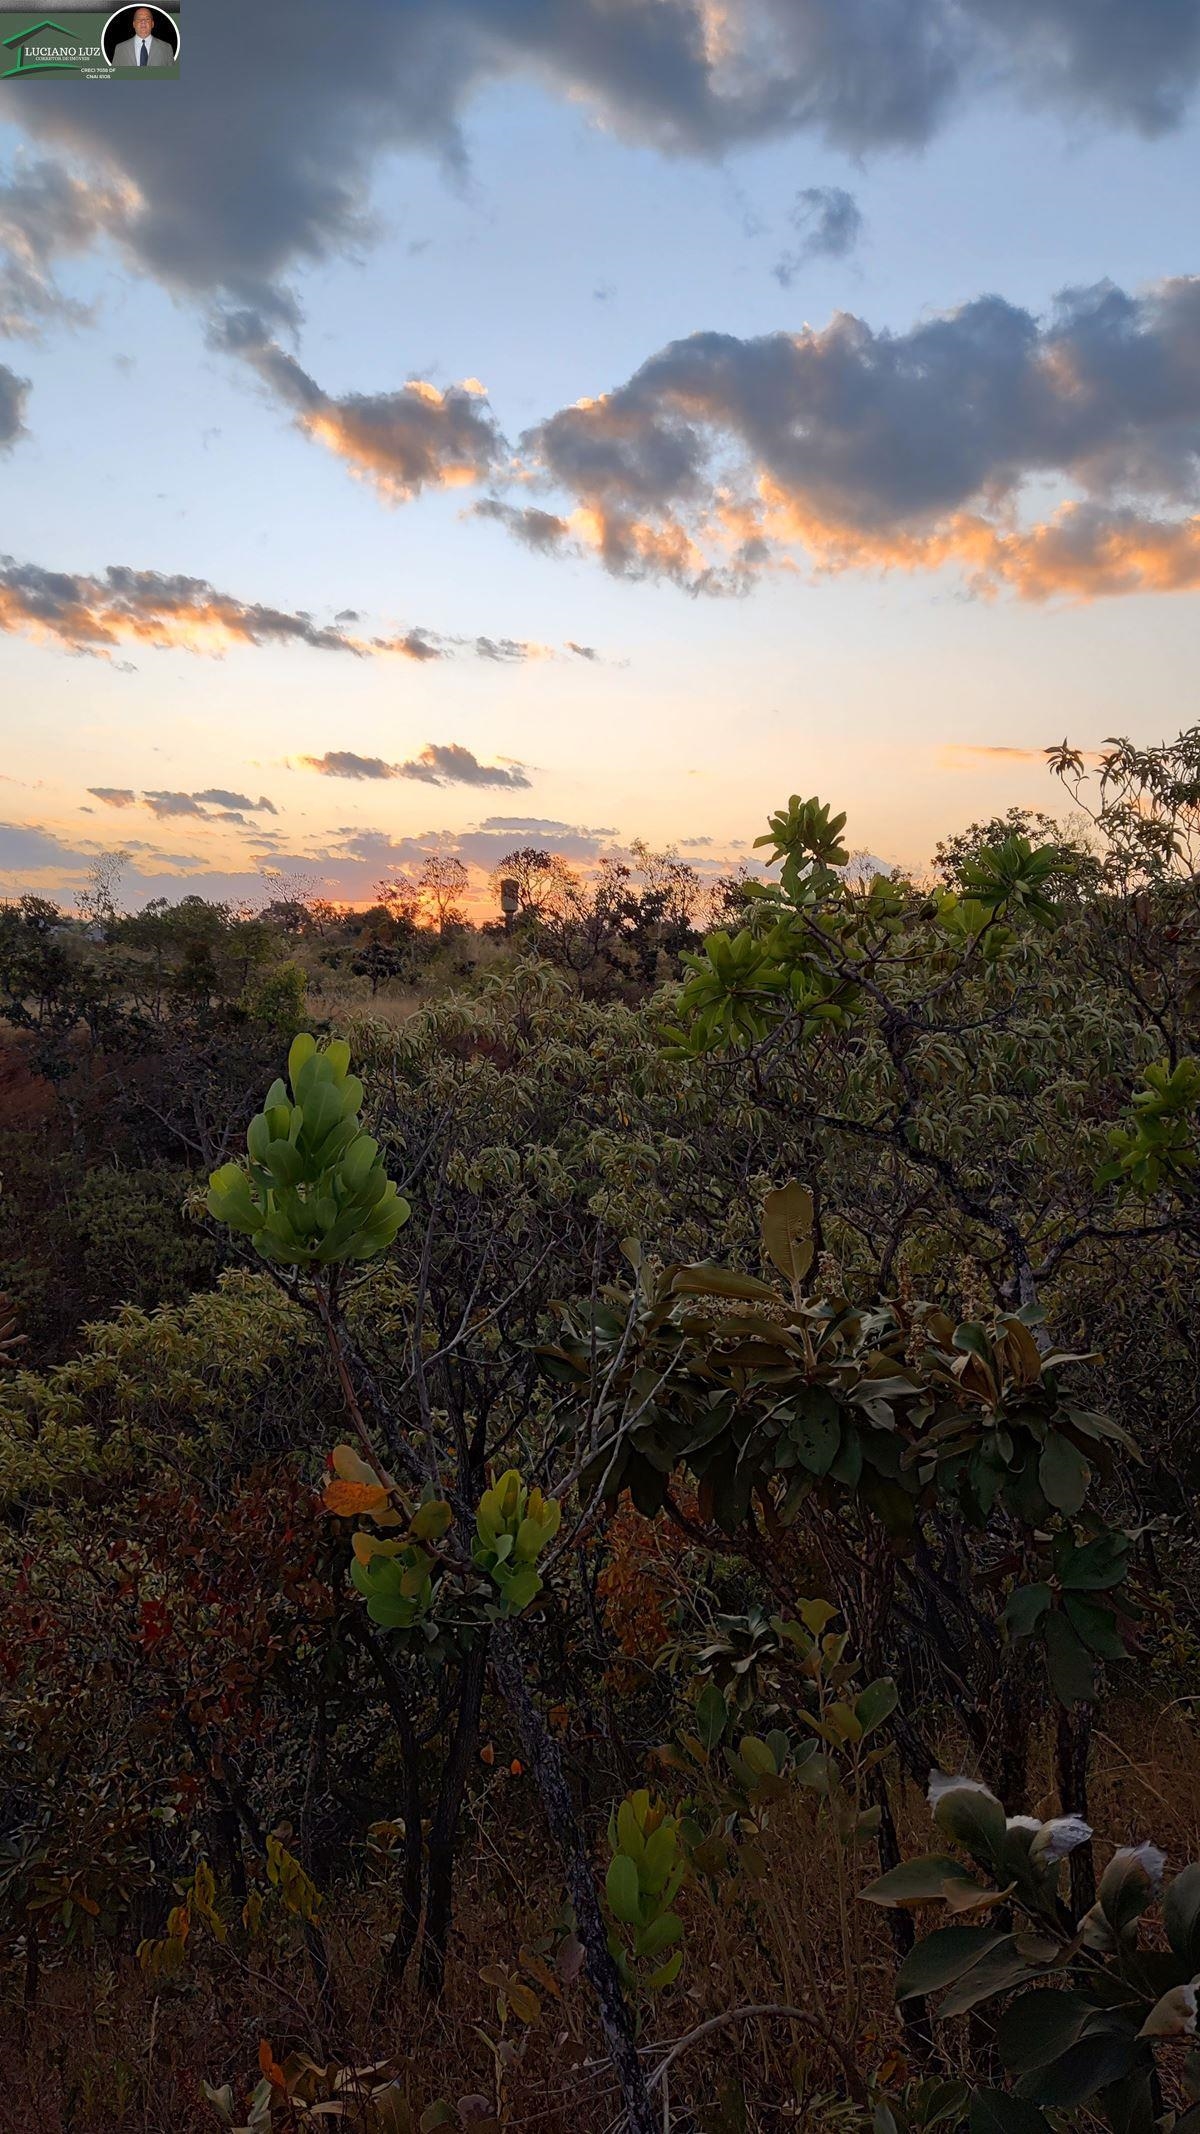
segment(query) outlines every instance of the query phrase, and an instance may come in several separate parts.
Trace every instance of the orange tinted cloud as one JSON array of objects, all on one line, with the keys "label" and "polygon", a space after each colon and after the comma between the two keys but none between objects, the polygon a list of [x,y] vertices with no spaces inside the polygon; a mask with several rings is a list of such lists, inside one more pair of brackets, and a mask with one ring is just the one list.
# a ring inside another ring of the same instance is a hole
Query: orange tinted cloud
[{"label": "orange tinted cloud", "polygon": [[114,566],[98,577],[64,573],[0,558],[0,631],[16,632],[75,651],[107,656],[126,646],[180,649],[216,657],[236,646],[298,643],[316,649],[355,652],[361,649],[339,629],[322,626],[304,611],[288,612],[221,593],[201,579]]},{"label": "orange tinted cloud", "polygon": [[[806,565],[815,572],[959,569],[976,592],[1007,590],[1031,600],[1184,590],[1200,585],[1200,521],[1186,510],[1200,492],[1200,277],[1180,277],[1133,296],[1108,284],[1067,292],[1044,320],[997,297],[983,297],[902,333],[877,331],[848,312],[824,327],[752,338],[705,331],[665,346],[619,387],[564,407],[522,438],[521,476],[572,500],[565,516],[484,505],[525,541],[551,550],[590,549],[617,575],[667,577],[696,593],[742,590],[765,572]],[[1024,498],[1049,479],[1059,481],[1065,500],[1045,518],[1025,524]]]},{"label": "orange tinted cloud", "polygon": [[233,648],[292,644],[369,659],[398,659],[419,664],[451,658],[461,651],[488,662],[511,664],[560,656],[551,648],[532,640],[484,637],[452,637],[417,627],[394,634],[364,635],[351,628],[361,620],[356,610],[343,610],[331,625],[320,624],[307,611],[285,611],[220,592],[203,579],[114,566],[97,576],[58,572],[0,557],[0,632],[18,633],[68,650],[111,659],[122,648],[176,649],[217,658]]},{"label": "orange tinted cloud", "polygon": [[367,480],[391,503],[406,501],[428,488],[452,488],[481,482],[491,474],[504,452],[503,441],[488,408],[485,391],[475,377],[442,389],[422,379],[409,379],[399,389],[375,394],[352,394],[337,398],[327,394],[274,337],[259,313],[247,310],[223,314],[210,328],[212,344],[248,363],[272,395],[291,410],[297,428],[339,457],[355,475]]},{"label": "orange tinted cloud", "polygon": [[[945,769],[968,770],[994,765],[999,766],[1024,764],[1035,765],[1044,770],[1050,757],[1055,753],[1054,749],[991,744],[953,744],[945,744],[938,752],[938,765]],[[1098,763],[1101,759],[1099,751],[1078,751],[1085,761]]]}]

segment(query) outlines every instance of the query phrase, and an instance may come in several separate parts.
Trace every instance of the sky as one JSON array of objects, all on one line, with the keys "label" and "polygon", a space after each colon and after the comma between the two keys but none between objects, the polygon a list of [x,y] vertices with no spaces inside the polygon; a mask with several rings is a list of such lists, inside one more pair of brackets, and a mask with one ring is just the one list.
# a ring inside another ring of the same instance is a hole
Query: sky
[{"label": "sky", "polygon": [[42,77],[0,85],[0,896],[29,889],[70,902],[98,851],[126,850],[125,900],[196,893],[257,903],[289,881],[363,904],[380,878],[438,849],[464,858],[477,887],[514,844],[543,844],[582,865],[641,836],[717,872],[747,854],[769,811],[799,790],[848,810],[851,845],[918,868],[943,835],[1012,804],[1056,807],[1041,751],[1064,736],[1089,751],[1120,732],[1151,742],[1192,722],[1200,558],[1200,278],[1194,240],[1200,135],[1200,0],[665,0],[361,0],[351,9],[183,4],[180,80],[133,85]]}]

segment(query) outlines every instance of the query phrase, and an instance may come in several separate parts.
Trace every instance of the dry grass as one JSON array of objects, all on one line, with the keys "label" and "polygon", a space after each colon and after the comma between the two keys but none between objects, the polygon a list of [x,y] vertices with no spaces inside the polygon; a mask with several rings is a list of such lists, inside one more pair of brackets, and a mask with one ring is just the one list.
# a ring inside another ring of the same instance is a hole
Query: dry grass
[{"label": "dry grass", "polygon": [[[47,1973],[43,2004],[22,2035],[12,1985],[1,2022],[0,2131],[15,2134],[212,2134],[217,2120],[200,2092],[200,2078],[231,2080],[242,2097],[256,2078],[259,2042],[267,2036],[276,2050],[336,2048],[363,2062],[394,2054],[406,2070],[415,2112],[439,2097],[496,2096],[497,2062],[484,2036],[500,2037],[493,1992],[478,1977],[485,1964],[516,1965],[520,1949],[552,1933],[562,1899],[553,1864],[523,1827],[533,1803],[518,1785],[475,1802],[459,1883],[458,1922],[445,1998],[436,2008],[421,1997],[414,1978],[391,2000],[379,1986],[384,1903],[331,1895],[327,1928],[342,2012],[340,2024],[323,2025],[315,1987],[297,1948],[279,1949],[249,1978],[234,1958],[200,1959],[182,1979],[154,1988],[128,1958],[115,1964],[108,1954]],[[660,2048],[738,2006],[782,2003],[820,2011],[862,2072],[899,2084],[907,2071],[892,1999],[893,1954],[885,1918],[856,1902],[856,1891],[873,1873],[873,1853],[843,1855],[808,1795],[782,1803],[764,1841],[764,1875],[684,1895],[687,1959],[681,1981],[646,2016],[645,2043]],[[693,2106],[713,2134],[790,2126],[832,2128],[845,2116],[836,2055],[796,2021],[754,2018],[719,2029],[685,2051],[672,2068],[673,2099]],[[1153,1836],[1176,1866],[1200,1851],[1200,1778],[1195,1729],[1186,1706],[1119,1713],[1097,1739],[1091,1815],[1105,1846]],[[547,2134],[608,2134],[616,2117],[615,2095],[593,2025],[589,1988],[582,1977],[544,2004],[538,2026],[507,2025],[516,2056],[505,2072],[500,2100],[503,2125]],[[929,1822],[919,1794],[906,1787],[897,1805],[904,1849],[926,1849]],[[951,2064],[966,2048],[957,2023],[944,2040]],[[1040,1808],[1059,1807],[1048,1781]]]}]

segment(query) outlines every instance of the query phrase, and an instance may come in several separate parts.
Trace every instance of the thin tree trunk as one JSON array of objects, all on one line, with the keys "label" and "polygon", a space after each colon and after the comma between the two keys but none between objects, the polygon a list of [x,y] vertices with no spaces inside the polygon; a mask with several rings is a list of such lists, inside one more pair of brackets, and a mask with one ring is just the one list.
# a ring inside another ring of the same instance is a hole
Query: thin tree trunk
[{"label": "thin tree trunk", "polygon": [[629,2134],[659,2134],[660,2126],[637,2049],[633,2022],[609,1948],[584,1837],[567,1787],[560,1754],[530,1692],[510,1624],[500,1623],[492,1633],[492,1656],[496,1679],[515,1720],[528,1766],[536,1781],[546,1818],[563,1860],[589,1977],[596,1996],[606,2044],[622,2093]]},{"label": "thin tree trunk", "polygon": [[401,1980],[420,1931],[424,1853],[418,1743],[398,1673],[375,1634],[361,1621],[356,1630],[374,1665],[397,1730],[404,1771],[404,1820],[405,1830],[400,1914],[387,1957],[386,1970],[394,1984]]},{"label": "thin tree trunk", "polygon": [[[1071,1709],[1061,1708],[1058,1719],[1056,1757],[1060,1810],[1063,1814],[1077,1814],[1086,1820],[1088,1809],[1088,1767],[1092,1727],[1091,1706],[1081,1705]],[[1076,1922],[1092,1907],[1096,1898],[1095,1867],[1091,1841],[1075,1848],[1069,1856],[1071,1906]]]},{"label": "thin tree trunk", "polygon": [[452,1913],[456,1838],[468,1773],[478,1740],[479,1720],[488,1653],[488,1633],[480,1633],[461,1670],[458,1720],[445,1766],[428,1842],[425,1926],[420,1965],[421,1982],[432,1996],[440,1996],[444,1981],[446,1949]]}]

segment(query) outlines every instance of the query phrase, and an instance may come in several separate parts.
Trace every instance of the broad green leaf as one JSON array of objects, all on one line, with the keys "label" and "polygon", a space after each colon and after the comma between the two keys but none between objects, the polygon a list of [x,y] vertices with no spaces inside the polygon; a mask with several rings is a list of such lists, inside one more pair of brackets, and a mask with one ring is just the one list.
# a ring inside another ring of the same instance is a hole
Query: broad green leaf
[{"label": "broad green leaf", "polygon": [[1200,1864],[1190,1863],[1174,1876],[1162,1899],[1162,1918],[1172,1950],[1194,1972],[1200,1972]]},{"label": "broad green leaf", "polygon": [[900,1999],[932,1993],[954,1983],[988,1952],[1007,1942],[1011,1938],[983,1927],[951,1926],[936,1931],[915,1945],[904,1958],[896,1977],[896,1998]]},{"label": "broad green leaf", "polygon": [[811,1190],[797,1182],[766,1194],[763,1205],[761,1229],[763,1245],[780,1273],[796,1288],[811,1267],[814,1254],[813,1230],[814,1204]]},{"label": "broad green leaf", "polygon": [[612,1858],[606,1876],[606,1891],[609,1907],[614,1917],[623,1924],[636,1925],[640,1916],[640,1889],[636,1864],[627,1854],[617,1853]]},{"label": "broad green leaf", "polygon": [[1058,1510],[1069,1515],[1078,1511],[1085,1498],[1090,1480],[1090,1470],[1082,1455],[1070,1440],[1060,1433],[1051,1433],[1042,1451],[1038,1468],[1039,1482],[1047,1501]]},{"label": "broad green leaf", "polygon": [[962,1863],[947,1855],[936,1854],[907,1860],[880,1878],[861,1893],[864,1900],[889,1908],[901,1908],[944,1900],[948,1885],[977,1890],[980,1886]]},{"label": "broad green leaf", "polygon": [[1057,2059],[1022,2076],[1015,2088],[1018,2096],[1037,2105],[1058,2109],[1071,2109],[1128,2074],[1147,2050],[1135,2044],[1128,2031],[1109,2030],[1088,2032]]},{"label": "broad green leaf", "polygon": [[896,1708],[898,1701],[898,1693],[894,1681],[884,1676],[867,1685],[856,1700],[854,1714],[863,1735],[867,1734],[886,1720]]},{"label": "broad green leaf", "polygon": [[1058,1697],[1067,1706],[1094,1701],[1097,1691],[1096,1671],[1094,1661],[1061,1610],[1051,1609],[1043,1618],[1041,1629],[1051,1682]]},{"label": "broad green leaf", "polygon": [[671,1288],[675,1294],[727,1297],[778,1302],[777,1292],[759,1279],[718,1265],[696,1264],[677,1268],[672,1278]]},{"label": "broad green leaf", "polygon": [[973,1787],[954,1786],[941,1795],[934,1813],[934,1820],[942,1831],[990,1866],[997,1862],[1005,1837],[1007,1820],[1003,1806],[989,1794]]},{"label": "broad green leaf", "polygon": [[1004,2009],[997,2026],[996,2045],[1003,2065],[1011,2074],[1022,2074],[1049,2063],[1075,2043],[1097,2011],[1094,2003],[1077,1991],[1040,1987],[1019,1996]]},{"label": "broad green leaf", "polygon": [[709,1683],[701,1693],[696,1706],[696,1731],[706,1751],[711,1751],[718,1745],[728,1723],[729,1712],[725,1697],[715,1683]]},{"label": "broad green leaf", "polygon": [[1012,1636],[1019,1639],[1030,1636],[1052,1600],[1051,1588],[1044,1583],[1014,1588],[1008,1598],[1004,1611],[1004,1620]]},{"label": "broad green leaf", "polygon": [[1002,2092],[994,2090],[979,2090],[972,2094],[968,2115],[968,2134],[1050,2134],[1048,2122],[1037,2108]]}]

